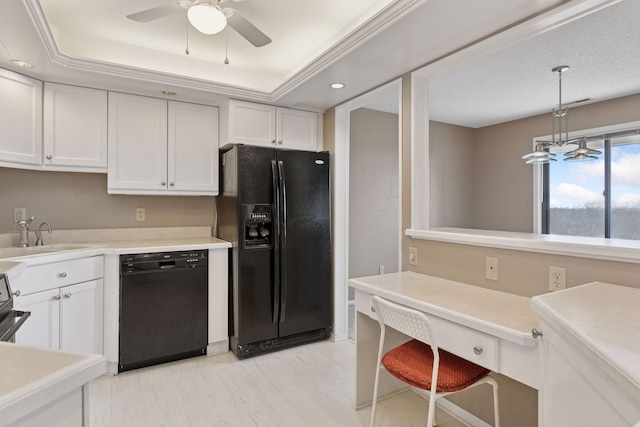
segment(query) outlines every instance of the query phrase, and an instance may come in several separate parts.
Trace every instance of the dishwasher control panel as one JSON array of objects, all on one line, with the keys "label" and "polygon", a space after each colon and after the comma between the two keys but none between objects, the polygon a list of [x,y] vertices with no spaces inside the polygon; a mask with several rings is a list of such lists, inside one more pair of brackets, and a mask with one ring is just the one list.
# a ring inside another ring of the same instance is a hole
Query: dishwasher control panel
[{"label": "dishwasher control panel", "polygon": [[167,252],[120,255],[121,274],[133,274],[145,272],[177,269],[194,268],[208,268],[208,250],[197,250],[195,251]]}]

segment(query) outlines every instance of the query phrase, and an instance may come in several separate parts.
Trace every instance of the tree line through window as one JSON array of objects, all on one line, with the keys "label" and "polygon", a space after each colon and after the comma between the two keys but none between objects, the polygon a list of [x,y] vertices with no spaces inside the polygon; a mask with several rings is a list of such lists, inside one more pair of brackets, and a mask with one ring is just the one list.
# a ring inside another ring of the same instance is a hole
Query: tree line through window
[{"label": "tree line through window", "polygon": [[[589,142],[589,147],[603,152],[596,161],[570,162],[560,161],[543,165],[543,233],[548,234],[640,240],[640,130],[607,135],[602,140]],[[574,148],[570,147],[553,151],[559,154]]]}]

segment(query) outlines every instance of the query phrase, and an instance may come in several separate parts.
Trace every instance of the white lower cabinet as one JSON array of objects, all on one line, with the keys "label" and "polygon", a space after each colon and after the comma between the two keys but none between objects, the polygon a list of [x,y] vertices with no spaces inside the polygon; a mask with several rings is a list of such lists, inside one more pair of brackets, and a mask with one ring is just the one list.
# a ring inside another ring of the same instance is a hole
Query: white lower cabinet
[{"label": "white lower cabinet", "polygon": [[[103,353],[102,339],[103,265],[102,257],[89,258],[30,267],[12,282],[13,288],[21,294],[15,298],[15,309],[25,311],[30,311],[31,315],[16,334],[16,343],[42,347],[89,353]],[[81,282],[67,284],[76,280]]]}]

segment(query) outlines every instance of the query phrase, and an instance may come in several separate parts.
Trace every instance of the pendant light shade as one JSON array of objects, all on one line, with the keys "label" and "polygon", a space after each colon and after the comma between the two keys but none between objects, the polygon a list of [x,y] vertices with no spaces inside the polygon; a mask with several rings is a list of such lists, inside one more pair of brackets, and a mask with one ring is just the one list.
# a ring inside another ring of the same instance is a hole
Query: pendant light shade
[{"label": "pendant light shade", "polygon": [[572,144],[577,144],[578,148],[572,151],[565,153],[564,161],[592,160],[598,158],[594,156],[602,153],[600,151],[589,149],[585,138],[579,138],[569,139],[568,124],[568,118],[569,114],[568,107],[562,101],[562,74],[570,69],[568,66],[564,65],[553,68],[552,72],[558,72],[559,92],[558,103],[557,107],[552,110],[552,131],[551,140],[547,141],[536,141],[535,151],[523,156],[527,164],[544,164],[552,161],[556,161],[555,154],[550,152],[551,147],[563,147]]},{"label": "pendant light shade", "polygon": [[223,12],[211,4],[205,3],[201,3],[190,7],[187,12],[188,19],[192,26],[202,33],[209,35],[216,34],[222,31],[227,24],[227,19]]}]

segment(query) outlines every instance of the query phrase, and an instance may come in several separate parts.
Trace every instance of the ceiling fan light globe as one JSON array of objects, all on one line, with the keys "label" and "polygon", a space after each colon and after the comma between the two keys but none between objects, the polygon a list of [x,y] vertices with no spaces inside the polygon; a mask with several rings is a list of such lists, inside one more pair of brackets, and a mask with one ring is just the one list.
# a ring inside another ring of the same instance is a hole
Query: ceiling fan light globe
[{"label": "ceiling fan light globe", "polygon": [[200,32],[209,35],[216,34],[222,31],[227,24],[227,20],[223,12],[216,8],[208,4],[198,4],[189,8],[187,12],[190,24]]}]

